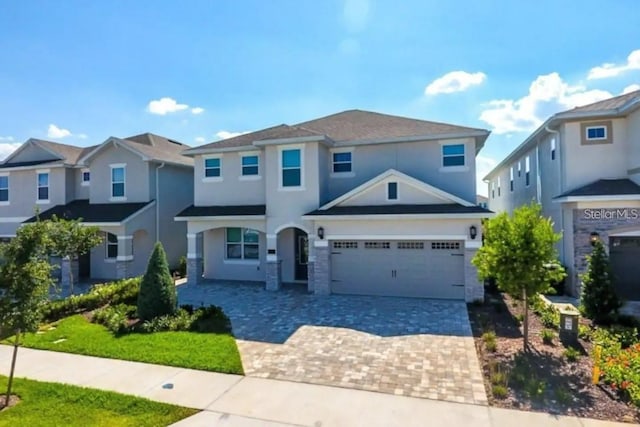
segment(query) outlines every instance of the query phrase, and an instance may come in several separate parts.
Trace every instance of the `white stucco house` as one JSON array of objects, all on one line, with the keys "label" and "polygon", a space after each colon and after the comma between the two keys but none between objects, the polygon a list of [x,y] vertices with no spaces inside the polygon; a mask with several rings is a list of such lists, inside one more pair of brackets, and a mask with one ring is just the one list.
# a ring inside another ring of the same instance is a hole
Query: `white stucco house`
[{"label": "white stucco house", "polygon": [[483,297],[483,289],[471,260],[481,243],[481,220],[492,213],[476,204],[475,158],[490,133],[485,130],[356,110],[351,110],[293,125],[280,125],[186,150],[183,154],[194,158],[194,204],[181,212],[174,220],[187,224],[189,282],[196,283],[202,279],[264,281],[268,289],[277,290],[283,282],[305,284],[310,292],[444,298],[472,301]]},{"label": "white stucco house", "polygon": [[618,294],[626,299],[640,300],[640,177],[640,90],[555,114],[547,120],[488,174],[489,208],[493,211],[511,211],[520,205],[529,203],[534,200],[541,204],[544,214],[553,220],[556,231],[564,233],[558,248],[559,256],[568,271],[568,291],[575,296],[580,294],[580,274],[585,272],[592,239],[600,239],[608,249]]}]

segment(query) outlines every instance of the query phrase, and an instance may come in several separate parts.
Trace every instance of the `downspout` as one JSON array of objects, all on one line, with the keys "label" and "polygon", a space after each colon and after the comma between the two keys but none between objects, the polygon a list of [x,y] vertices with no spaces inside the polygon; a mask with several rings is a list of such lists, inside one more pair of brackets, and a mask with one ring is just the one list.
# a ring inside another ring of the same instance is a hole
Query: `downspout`
[{"label": "downspout", "polygon": [[156,203],[156,242],[160,242],[160,204],[159,181],[159,170],[165,166],[165,162],[162,162],[156,169],[155,193]]}]

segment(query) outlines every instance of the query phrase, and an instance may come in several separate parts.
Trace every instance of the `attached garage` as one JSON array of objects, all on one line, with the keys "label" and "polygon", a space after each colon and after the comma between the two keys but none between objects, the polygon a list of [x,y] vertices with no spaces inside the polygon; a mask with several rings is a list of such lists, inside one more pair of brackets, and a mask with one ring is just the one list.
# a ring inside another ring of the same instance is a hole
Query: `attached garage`
[{"label": "attached garage", "polygon": [[612,237],[610,243],[610,259],[611,267],[614,278],[614,285],[617,292],[618,296],[626,300],[640,300],[640,272],[637,264],[640,259],[640,237]]},{"label": "attached garage", "polygon": [[411,240],[335,240],[330,242],[331,256],[331,289],[332,293],[453,299],[465,299],[464,241],[438,240],[415,241]]}]

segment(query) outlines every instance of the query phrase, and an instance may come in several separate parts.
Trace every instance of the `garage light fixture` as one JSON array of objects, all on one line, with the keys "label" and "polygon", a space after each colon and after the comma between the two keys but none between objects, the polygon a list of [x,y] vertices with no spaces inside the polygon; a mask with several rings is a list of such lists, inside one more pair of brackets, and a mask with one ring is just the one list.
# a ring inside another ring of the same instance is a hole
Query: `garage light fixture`
[{"label": "garage light fixture", "polygon": [[472,240],[476,240],[475,239],[477,236],[477,229],[475,225],[471,225],[469,229],[469,235]]},{"label": "garage light fixture", "polygon": [[590,236],[590,240],[591,246],[595,246],[596,243],[599,239],[599,233],[594,231],[595,232],[591,232]]},{"label": "garage light fixture", "polygon": [[321,241],[322,240],[324,239],[324,229],[323,227],[319,227],[317,230],[317,235]]}]

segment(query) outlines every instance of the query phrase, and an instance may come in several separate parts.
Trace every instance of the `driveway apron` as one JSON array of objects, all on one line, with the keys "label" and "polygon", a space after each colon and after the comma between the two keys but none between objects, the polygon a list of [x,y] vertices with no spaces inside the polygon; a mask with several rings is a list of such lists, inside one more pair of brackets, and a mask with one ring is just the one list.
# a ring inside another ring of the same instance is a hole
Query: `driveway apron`
[{"label": "driveway apron", "polygon": [[178,288],[180,303],[195,306],[213,304],[221,306],[230,318],[247,376],[335,386],[409,396],[477,404],[488,404],[475,349],[465,303],[460,301],[341,295],[319,296],[308,294],[303,286],[289,285],[276,292],[268,292],[260,283],[228,282],[215,281],[197,285],[183,285]]}]

